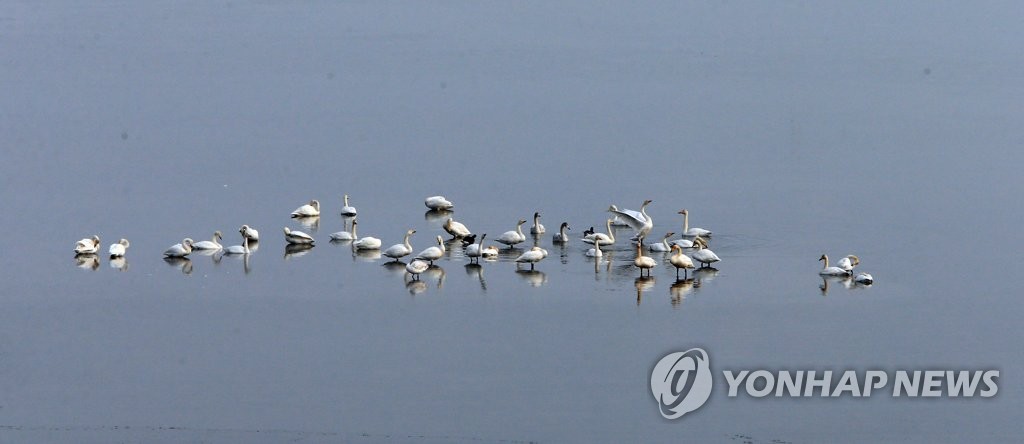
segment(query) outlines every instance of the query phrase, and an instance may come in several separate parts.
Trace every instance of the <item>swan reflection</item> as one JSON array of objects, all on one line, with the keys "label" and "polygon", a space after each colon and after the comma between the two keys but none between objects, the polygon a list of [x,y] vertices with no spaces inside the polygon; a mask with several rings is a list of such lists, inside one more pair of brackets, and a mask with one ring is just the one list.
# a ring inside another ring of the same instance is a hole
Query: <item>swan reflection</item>
[{"label": "swan reflection", "polygon": [[545,273],[541,271],[537,270],[527,270],[516,270],[515,273],[532,287],[539,287],[547,283],[547,277]]},{"label": "swan reflection", "polygon": [[128,270],[128,263],[124,256],[119,257],[115,257],[111,258],[109,262],[109,266],[114,269],[122,272]]},{"label": "swan reflection", "polygon": [[296,259],[303,256],[307,254],[314,248],[314,244],[288,244],[285,246],[284,259]]},{"label": "swan reflection", "polygon": [[487,290],[486,282],[483,275],[484,269],[482,266],[476,263],[470,263],[465,265],[465,270],[467,275],[471,277],[476,277],[480,284],[481,288],[485,293]]},{"label": "swan reflection", "polygon": [[670,302],[674,308],[678,308],[685,298],[691,293],[692,293],[695,287],[695,283],[694,279],[679,279],[670,286],[669,291],[671,297]]},{"label": "swan reflection", "polygon": [[637,305],[641,304],[643,292],[649,290],[655,286],[655,278],[652,276],[644,276],[642,277],[637,277],[634,281],[634,285],[637,291]]},{"label": "swan reflection", "polygon": [[179,269],[182,273],[187,275],[192,273],[193,267],[192,261],[190,259],[183,257],[165,257],[163,259],[165,263],[174,268]]},{"label": "swan reflection", "polygon": [[97,255],[92,253],[84,253],[80,254],[76,254],[74,257],[75,261],[77,267],[83,269],[94,270],[98,269],[100,264],[99,259]]},{"label": "swan reflection", "polygon": [[447,210],[429,210],[424,213],[424,219],[429,222],[437,224],[441,224],[445,222],[453,213],[453,211]]},{"label": "swan reflection", "polygon": [[303,227],[315,233],[319,229],[320,217],[318,216],[310,216],[306,217],[298,217],[293,219]]}]

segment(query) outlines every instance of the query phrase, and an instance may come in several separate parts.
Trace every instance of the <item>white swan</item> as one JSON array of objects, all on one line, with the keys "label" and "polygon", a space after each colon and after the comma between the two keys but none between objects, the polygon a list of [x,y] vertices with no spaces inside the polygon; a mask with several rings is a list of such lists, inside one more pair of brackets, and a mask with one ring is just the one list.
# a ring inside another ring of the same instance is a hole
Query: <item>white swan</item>
[{"label": "white swan", "polygon": [[290,244],[310,244],[314,243],[314,239],[310,235],[300,231],[294,231],[287,227],[284,227],[283,231],[284,231],[286,241]]},{"label": "white swan", "polygon": [[466,257],[470,258],[470,263],[473,263],[475,258],[477,263],[479,262],[479,258],[482,257],[484,248],[483,247],[483,243],[486,233],[481,235],[478,243],[474,243],[466,246],[464,250],[464,253]]},{"label": "white swan", "polygon": [[472,234],[465,225],[461,223],[456,221],[452,218],[448,218],[444,224],[442,228],[455,239],[456,238],[463,238]]},{"label": "white swan", "polygon": [[496,258],[499,254],[499,249],[495,246],[491,245],[491,246],[484,247],[481,251],[481,257],[487,259],[491,259]]},{"label": "white swan", "polygon": [[425,260],[429,261],[431,266],[435,260],[441,259],[446,251],[443,238],[439,235],[435,238],[439,246],[431,246],[420,252],[416,257],[416,259]]},{"label": "white swan", "polygon": [[218,250],[223,248],[219,241],[222,240],[222,233],[219,231],[215,231],[210,241],[200,241],[193,244],[193,249],[198,250]]},{"label": "white swan", "polygon": [[[353,241],[352,246],[355,250],[379,250],[381,246],[381,240],[377,238],[368,236],[367,237],[359,238],[353,237]],[[353,236],[355,235],[357,222],[353,220]]]},{"label": "white swan", "polygon": [[694,267],[693,261],[687,256],[683,254],[682,249],[679,245],[672,245],[671,248],[673,252],[669,259],[670,263],[676,268],[676,278],[678,281],[678,272],[680,268],[684,269],[684,280],[686,277],[689,269],[693,269]]},{"label": "white swan", "polygon": [[412,234],[416,233],[416,230],[410,229],[405,234],[403,243],[393,245],[386,249],[382,254],[397,261],[401,258],[406,256],[412,253],[412,247],[409,241]]},{"label": "white swan", "polygon": [[314,199],[307,204],[303,205],[299,207],[290,214],[292,218],[320,216],[320,205],[318,201]]},{"label": "white swan", "polygon": [[432,210],[445,210],[453,208],[453,203],[449,201],[443,196],[432,196],[426,198],[424,202],[427,207]]},{"label": "white swan", "polygon": [[678,239],[670,242],[670,245],[677,245],[681,247],[682,248],[693,248],[694,244],[692,240],[683,238],[685,239]]},{"label": "white swan", "polygon": [[707,248],[707,244],[705,240],[699,236],[694,239],[694,246],[699,249],[692,254],[692,259],[702,263],[701,268],[703,268],[721,260],[713,251]]},{"label": "white swan", "polygon": [[230,246],[224,249],[224,254],[232,255],[237,254],[248,254],[252,251],[249,248],[249,239],[244,237],[242,239],[242,245],[236,245]]},{"label": "white swan", "polygon": [[531,234],[544,234],[546,231],[545,227],[539,222],[540,216],[539,212],[535,212],[533,216],[533,224],[530,230]]},{"label": "white swan", "polygon": [[126,250],[130,245],[127,239],[121,238],[119,242],[111,245],[108,250],[109,254],[111,258],[124,257]]},{"label": "white swan", "polygon": [[657,262],[653,258],[649,257],[643,255],[643,249],[642,245],[638,244],[637,247],[637,256],[634,261],[635,266],[640,269],[640,274],[642,278],[644,274],[644,270],[647,270],[647,275],[650,276],[650,270],[656,266],[657,266]]},{"label": "white swan", "polygon": [[678,213],[684,215],[684,223],[682,235],[687,236],[694,237],[699,236],[703,236],[707,237],[712,235],[711,231],[701,228],[690,228],[688,222],[688,210],[682,209]]},{"label": "white swan", "polygon": [[674,232],[669,232],[663,238],[662,242],[651,244],[649,246],[649,251],[654,252],[667,252],[671,250],[668,240],[671,236],[675,234]]},{"label": "white swan", "polygon": [[418,280],[420,274],[426,271],[429,267],[428,263],[420,260],[412,260],[405,268],[407,273],[411,274],[413,276],[413,280]]},{"label": "white swan", "polygon": [[593,248],[588,249],[585,254],[585,256],[599,258],[603,256],[603,253],[600,248],[600,243],[595,243]]},{"label": "white swan", "polygon": [[633,238],[641,242],[647,236],[653,227],[653,220],[646,212],[646,207],[653,201],[649,199],[644,201],[639,212],[628,210],[618,210],[616,206],[612,205],[609,207],[609,211],[618,216],[637,232]]},{"label": "white swan", "polygon": [[826,276],[847,276],[851,273],[839,267],[829,266],[829,260],[827,254],[822,254],[818,261],[824,261],[823,269],[819,271],[819,275]]},{"label": "white swan", "polygon": [[173,245],[164,251],[164,256],[170,258],[183,258],[190,254],[192,251],[193,240],[189,238],[185,238],[181,243]]},{"label": "white swan", "polygon": [[566,231],[570,229],[568,222],[563,222],[559,228],[559,232],[554,234],[552,241],[556,243],[564,243],[569,242],[569,237]]},{"label": "white swan", "polygon": [[848,255],[844,257],[837,261],[837,266],[848,272],[852,272],[853,270],[860,262],[858,257],[854,255]]},{"label": "white swan", "polygon": [[518,269],[519,263],[529,263],[531,268],[529,269],[533,270],[536,263],[542,260],[547,256],[547,252],[543,249],[535,246],[523,253],[515,259]]},{"label": "white swan", "polygon": [[94,254],[98,252],[101,244],[99,236],[95,235],[89,238],[84,238],[76,242],[74,250],[75,254]]},{"label": "white swan", "polygon": [[348,241],[357,239],[356,232],[356,228],[357,222],[354,218],[352,222],[352,227],[351,231],[341,231],[330,234],[331,240],[336,241]]},{"label": "white swan", "polygon": [[611,228],[612,220],[608,219],[606,223],[606,226],[608,233],[594,233],[586,236],[581,240],[585,243],[590,244],[598,243],[603,246],[611,245],[615,243],[615,238],[614,233]]},{"label": "white swan", "polygon": [[242,225],[239,231],[242,236],[249,239],[251,241],[259,241],[259,234],[257,230],[247,225]]},{"label": "white swan", "polygon": [[865,285],[870,285],[873,283],[873,279],[872,275],[863,272],[856,275],[853,279],[855,283]]},{"label": "white swan", "polygon": [[357,209],[354,207],[349,205],[349,195],[345,194],[343,197],[343,206],[341,210],[340,214],[344,216],[349,216],[349,217],[357,215]]},{"label": "white swan", "polygon": [[516,226],[516,230],[508,231],[502,234],[496,241],[506,245],[511,248],[515,245],[525,241],[526,237],[520,227],[527,222],[524,220],[519,220]]}]

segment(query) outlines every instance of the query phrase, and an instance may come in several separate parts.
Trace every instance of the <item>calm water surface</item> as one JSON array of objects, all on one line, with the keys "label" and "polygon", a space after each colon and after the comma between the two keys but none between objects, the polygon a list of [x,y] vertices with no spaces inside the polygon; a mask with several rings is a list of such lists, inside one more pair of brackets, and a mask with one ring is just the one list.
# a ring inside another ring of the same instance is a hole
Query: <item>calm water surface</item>
[{"label": "calm water surface", "polygon": [[[0,115],[3,307],[0,313],[0,438],[9,442],[556,441],[660,442],[685,440],[731,442],[1020,441],[1022,404],[1018,262],[1024,97],[1019,4],[713,4],[672,2],[638,7],[563,3],[195,2],[157,5],[12,2],[0,13],[2,51]],[[732,399],[718,386],[706,406],[679,421],[663,421],[648,388],[649,371],[661,355],[695,346],[708,349],[714,369],[1000,369],[999,394],[995,399]],[[443,220],[424,213],[423,197],[442,193],[457,203],[454,217],[491,240],[539,210],[549,233],[534,241],[552,253],[533,273],[517,272],[510,253],[476,268],[455,248],[417,283],[408,283],[402,270],[325,240],[344,225],[338,213],[345,192],[359,210],[359,233],[393,245],[411,227],[415,251],[431,246]],[[565,220],[576,237],[589,225],[601,230],[610,204],[634,209],[650,198],[655,237],[681,229],[680,208],[691,210],[691,225],[715,230],[711,245],[723,261],[693,284],[679,284],[662,254],[650,280],[638,280],[630,248],[621,240],[596,267],[584,244],[552,245],[550,235]],[[258,227],[264,239],[249,258],[194,256],[186,263],[167,263],[159,253],[185,236],[206,240],[215,229],[226,232],[224,245],[239,244],[238,225]],[[877,284],[853,289],[833,281],[824,292],[816,258],[857,253]],[[94,268],[72,258],[73,241],[92,234],[131,241],[123,273],[102,256]],[[313,250],[286,251],[281,228],[303,229],[287,213],[313,197],[324,204]]]}]

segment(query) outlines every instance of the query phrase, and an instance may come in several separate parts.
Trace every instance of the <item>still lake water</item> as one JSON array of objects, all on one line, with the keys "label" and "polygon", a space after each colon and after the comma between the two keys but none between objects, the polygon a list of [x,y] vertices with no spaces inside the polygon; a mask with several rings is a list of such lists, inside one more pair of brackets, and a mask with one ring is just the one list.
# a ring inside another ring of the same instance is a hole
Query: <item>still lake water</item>
[{"label": "still lake water", "polygon": [[[598,7],[589,3],[247,2],[89,5],[59,2],[9,2],[0,14],[3,95],[0,120],[3,244],[0,325],[0,441],[9,442],[241,442],[690,441],[748,442],[1019,441],[1024,430],[1019,278],[1024,94],[1020,5],[676,3]],[[707,348],[715,369],[1000,369],[999,395],[992,399],[730,399],[719,385],[706,406],[679,421],[662,420],[648,386],[649,371],[664,354],[696,346]],[[325,240],[344,223],[338,213],[345,192],[359,210],[359,232],[395,244],[410,227],[416,252],[431,245],[442,221],[426,217],[423,197],[442,193],[457,203],[454,217],[493,239],[539,210],[549,233],[537,242],[552,253],[533,273],[517,273],[509,255],[475,268],[455,249],[417,284],[407,284],[401,272]],[[690,209],[692,225],[715,230],[711,246],[724,260],[695,287],[673,289],[674,273],[661,254],[651,282],[637,281],[631,252],[621,240],[596,270],[581,241],[558,247],[549,240],[560,222],[569,221],[574,238],[591,225],[601,230],[609,203],[635,209],[648,198],[657,236],[682,228],[678,209]],[[227,245],[239,244],[236,228],[245,222],[260,229],[264,241],[249,259],[194,256],[189,264],[167,264],[159,253],[187,236],[200,240],[221,229]],[[870,288],[820,287],[818,255],[857,254],[877,282]],[[312,197],[323,202],[316,247],[302,255],[287,255],[281,227],[301,228],[286,215]],[[79,268],[70,250],[75,240],[94,234],[108,244],[123,236],[131,241],[124,273],[102,256],[96,269]]]}]

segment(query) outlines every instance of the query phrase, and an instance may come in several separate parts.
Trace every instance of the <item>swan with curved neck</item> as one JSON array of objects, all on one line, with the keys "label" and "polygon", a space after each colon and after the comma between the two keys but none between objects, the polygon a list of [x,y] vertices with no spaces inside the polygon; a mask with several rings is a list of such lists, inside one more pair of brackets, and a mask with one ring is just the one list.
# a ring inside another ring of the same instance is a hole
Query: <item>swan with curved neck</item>
[{"label": "swan with curved neck", "polygon": [[684,215],[684,224],[683,228],[682,235],[687,236],[695,237],[696,236],[711,236],[712,232],[708,230],[701,228],[690,228],[688,222],[688,210],[682,209],[678,213]]},{"label": "swan with curved neck", "polygon": [[607,234],[603,233],[594,233],[583,238],[583,243],[593,244],[598,243],[603,246],[611,245],[615,243],[615,238],[614,233],[611,228],[612,223],[612,219],[608,219],[606,223]]},{"label": "swan with curved neck", "polygon": [[559,228],[559,232],[554,234],[552,241],[556,243],[565,243],[569,241],[568,233],[567,235],[566,231],[570,229],[568,222],[563,222]]},{"label": "swan with curved neck", "polygon": [[182,258],[188,255],[192,252],[193,240],[190,238],[185,238],[181,243],[173,245],[164,252],[164,257],[175,258]]},{"label": "swan with curved neck", "polygon": [[668,239],[676,233],[673,232],[669,232],[664,236],[663,241],[649,245],[649,250],[652,252],[666,252],[670,251],[670,245]]},{"label": "swan with curved neck", "polygon": [[521,219],[517,223],[515,231],[508,231],[502,234],[496,241],[506,245],[511,249],[515,245],[525,241],[526,237],[521,228],[526,221]]},{"label": "swan with curved neck", "polygon": [[239,231],[242,236],[247,238],[252,241],[259,241],[259,234],[257,230],[247,225],[242,225]]},{"label": "swan with curved neck", "polygon": [[121,238],[118,243],[113,244],[109,247],[108,252],[111,258],[118,258],[123,257],[126,253],[126,251],[130,244],[127,239]]},{"label": "swan with curved neck", "polygon": [[77,241],[75,246],[74,251],[77,254],[93,254],[99,251],[100,245],[101,245],[99,235],[94,235],[89,238],[85,238]]},{"label": "swan with curved neck", "polygon": [[672,245],[671,250],[672,248],[673,253],[670,257],[670,262],[676,269],[676,278],[678,281],[678,272],[681,267],[684,271],[684,280],[687,276],[688,270],[694,268],[693,261],[687,256],[683,254],[681,245]]},{"label": "swan with curved neck", "polygon": [[609,207],[608,211],[618,216],[637,232],[632,239],[639,240],[642,245],[643,240],[653,228],[653,220],[646,212],[646,207],[654,201],[648,199],[643,202],[639,212],[626,209],[620,211],[613,205]]},{"label": "swan with curved neck", "polygon": [[839,267],[833,266],[829,266],[829,259],[826,254],[822,254],[819,260],[824,262],[823,268],[819,271],[819,275],[826,276],[848,276],[850,272]]},{"label": "swan with curved neck", "polygon": [[397,263],[399,259],[412,253],[412,247],[410,243],[410,238],[412,234],[416,233],[416,230],[410,229],[405,234],[403,243],[393,245],[386,249],[382,254],[387,257],[394,259]]},{"label": "swan with curved neck", "polygon": [[320,216],[320,206],[319,201],[315,199],[306,204],[299,207],[290,214],[292,218]]},{"label": "swan with curved neck", "polygon": [[706,240],[698,236],[694,240],[694,245],[698,250],[692,254],[692,259],[696,260],[702,264],[701,269],[721,260],[712,250],[708,249]]},{"label": "swan with curved neck", "polygon": [[853,270],[860,262],[858,257],[854,255],[848,255],[838,260],[836,265],[844,270],[848,272],[852,272]]},{"label": "swan with curved neck", "polygon": [[637,252],[637,256],[634,261],[635,266],[640,269],[641,278],[644,274],[644,270],[647,270],[647,275],[650,276],[650,270],[657,265],[656,261],[652,258],[643,255],[643,246],[638,244],[636,250]]},{"label": "swan with curved neck", "polygon": [[444,224],[442,228],[455,239],[463,238],[472,235],[469,229],[463,224],[454,220],[454,219],[449,217]]},{"label": "swan with curved neck", "polygon": [[546,231],[545,227],[539,222],[540,218],[539,212],[535,212],[533,216],[533,224],[530,230],[531,234],[544,234]]}]

